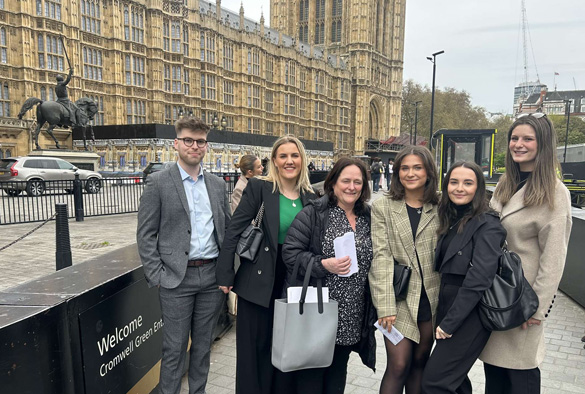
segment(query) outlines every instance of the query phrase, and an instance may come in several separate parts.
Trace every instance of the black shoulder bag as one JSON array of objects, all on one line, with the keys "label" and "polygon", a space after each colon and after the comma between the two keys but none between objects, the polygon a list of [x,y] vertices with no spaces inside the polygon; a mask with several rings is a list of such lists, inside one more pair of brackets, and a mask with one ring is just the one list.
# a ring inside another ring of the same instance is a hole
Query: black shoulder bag
[{"label": "black shoulder bag", "polygon": [[502,254],[499,260],[498,269],[491,288],[487,289],[479,302],[479,312],[481,323],[488,331],[505,331],[519,326],[533,316],[537,310],[539,305],[538,297],[524,276],[520,257],[515,253],[507,250],[507,242],[502,249]]}]

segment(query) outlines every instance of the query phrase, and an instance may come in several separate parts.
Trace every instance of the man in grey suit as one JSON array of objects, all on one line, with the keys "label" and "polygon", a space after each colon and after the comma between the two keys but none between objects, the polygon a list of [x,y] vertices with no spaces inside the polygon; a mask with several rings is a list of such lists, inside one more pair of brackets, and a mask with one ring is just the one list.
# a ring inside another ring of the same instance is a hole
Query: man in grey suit
[{"label": "man in grey suit", "polygon": [[178,163],[167,169],[153,174],[147,178],[138,213],[137,244],[149,287],[158,286],[163,322],[163,345],[159,388],[161,394],[179,394],[189,335],[192,339],[189,366],[189,394],[204,394],[209,368],[211,343],[220,308],[225,301],[225,296],[219,289],[215,280],[216,262],[230,218],[230,210],[225,183],[222,179],[203,170],[201,163],[207,149],[208,126],[197,118],[185,117],[175,122],[177,136],[173,144],[178,154]]}]

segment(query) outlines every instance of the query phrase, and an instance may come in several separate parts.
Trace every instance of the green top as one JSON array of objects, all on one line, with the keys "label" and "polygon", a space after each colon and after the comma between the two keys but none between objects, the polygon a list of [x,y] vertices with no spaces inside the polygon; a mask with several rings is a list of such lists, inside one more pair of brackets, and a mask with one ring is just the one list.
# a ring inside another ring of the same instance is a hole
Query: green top
[{"label": "green top", "polygon": [[288,199],[284,195],[280,194],[279,197],[279,213],[280,221],[278,239],[278,244],[283,244],[284,242],[289,228],[297,214],[301,211],[303,207],[300,197],[295,200]]}]

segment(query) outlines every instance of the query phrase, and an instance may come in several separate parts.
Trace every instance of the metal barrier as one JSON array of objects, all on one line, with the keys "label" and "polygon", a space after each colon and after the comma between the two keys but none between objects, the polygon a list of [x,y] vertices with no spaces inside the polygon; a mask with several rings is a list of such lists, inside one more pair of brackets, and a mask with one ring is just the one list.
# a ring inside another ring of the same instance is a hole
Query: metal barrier
[{"label": "metal barrier", "polygon": [[[0,225],[43,221],[53,217],[55,203],[67,203],[69,218],[77,217],[79,221],[80,212],[76,212],[76,207],[83,207],[83,216],[87,217],[120,214],[137,212],[144,187],[144,183],[142,177],[120,177],[118,178],[105,178],[98,180],[81,180],[79,195],[81,199],[76,206],[74,196],[75,187],[73,180],[59,181],[43,181],[39,184],[33,185],[29,182],[21,181],[10,181],[0,182]],[[214,175],[222,177],[226,182],[226,191],[230,200],[232,192],[239,178],[239,173],[219,173]]]}]

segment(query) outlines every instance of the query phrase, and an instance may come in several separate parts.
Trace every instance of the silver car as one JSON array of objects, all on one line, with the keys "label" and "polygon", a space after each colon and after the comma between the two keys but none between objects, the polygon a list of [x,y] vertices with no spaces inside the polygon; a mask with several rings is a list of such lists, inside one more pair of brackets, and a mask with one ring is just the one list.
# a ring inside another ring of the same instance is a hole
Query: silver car
[{"label": "silver car", "polygon": [[72,164],[62,159],[50,157],[13,157],[0,160],[0,186],[9,196],[18,196],[23,190],[30,196],[39,196],[49,189],[62,189],[69,193],[73,192],[73,182],[76,172],[83,183],[83,186],[88,193],[97,193],[101,190],[102,184],[102,176],[98,173],[94,171],[79,169]]}]

